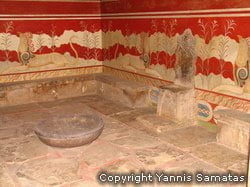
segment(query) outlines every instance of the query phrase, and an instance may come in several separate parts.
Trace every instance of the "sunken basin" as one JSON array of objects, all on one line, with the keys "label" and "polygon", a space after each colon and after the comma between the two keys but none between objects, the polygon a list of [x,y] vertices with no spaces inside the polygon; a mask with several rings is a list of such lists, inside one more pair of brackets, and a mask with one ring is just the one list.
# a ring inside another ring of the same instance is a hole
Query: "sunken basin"
[{"label": "sunken basin", "polygon": [[104,126],[101,118],[95,115],[73,115],[69,116],[61,116],[53,117],[50,121],[46,120],[47,121],[42,121],[36,125],[34,130],[36,134],[42,142],[48,145],[56,147],[62,147],[64,148],[81,146],[90,143],[99,137],[102,131]]}]

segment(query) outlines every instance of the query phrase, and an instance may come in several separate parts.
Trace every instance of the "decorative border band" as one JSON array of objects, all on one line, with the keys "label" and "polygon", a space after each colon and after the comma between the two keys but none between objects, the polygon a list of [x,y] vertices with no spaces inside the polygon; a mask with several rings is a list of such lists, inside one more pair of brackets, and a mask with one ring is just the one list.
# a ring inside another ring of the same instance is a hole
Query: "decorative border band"
[{"label": "decorative border band", "polygon": [[39,71],[33,72],[29,72],[14,74],[9,74],[1,75],[0,78],[0,84],[3,83],[10,83],[22,81],[43,79],[50,78],[66,76],[70,76],[87,74],[96,73],[101,73],[103,70],[103,66],[101,65],[97,65],[95,66],[91,66],[68,68],[51,70]]},{"label": "decorative border band", "polygon": [[121,19],[121,18],[125,19],[148,18],[184,18],[207,17],[241,17],[250,16],[250,8],[235,8],[231,9],[219,9],[201,10],[197,10],[175,11],[171,11],[149,12],[144,12],[122,13],[97,13],[75,14],[21,14],[23,15],[17,14],[0,14],[0,20],[6,20],[10,18],[12,19],[19,20],[36,20],[65,19],[65,20],[72,19],[86,19],[84,18],[93,19]]}]

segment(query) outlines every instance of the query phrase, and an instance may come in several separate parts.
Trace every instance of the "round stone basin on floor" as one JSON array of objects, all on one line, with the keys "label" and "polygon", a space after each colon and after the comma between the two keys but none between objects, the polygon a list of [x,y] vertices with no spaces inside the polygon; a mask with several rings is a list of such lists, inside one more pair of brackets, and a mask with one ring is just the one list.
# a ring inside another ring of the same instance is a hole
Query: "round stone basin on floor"
[{"label": "round stone basin on floor", "polygon": [[75,147],[87,144],[93,141],[98,138],[102,131],[104,126],[101,118],[95,115],[73,115],[68,117],[61,116],[55,117],[42,121],[36,125],[34,131],[41,141],[48,145],[58,147]]}]

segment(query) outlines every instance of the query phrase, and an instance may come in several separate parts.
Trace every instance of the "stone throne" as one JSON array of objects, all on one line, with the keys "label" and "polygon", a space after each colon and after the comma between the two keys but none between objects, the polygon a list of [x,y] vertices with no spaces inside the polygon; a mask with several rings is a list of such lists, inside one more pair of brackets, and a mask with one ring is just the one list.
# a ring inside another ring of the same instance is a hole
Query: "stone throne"
[{"label": "stone throne", "polygon": [[165,85],[160,87],[161,91],[157,107],[157,115],[164,116],[178,123],[183,122],[187,125],[194,125],[196,120],[195,121],[196,111],[195,93],[194,86],[194,77],[196,56],[195,49],[195,38],[192,33],[190,29],[186,29],[183,34],[179,36],[177,41],[176,56],[176,62],[174,70],[175,70],[175,79],[174,84]]}]

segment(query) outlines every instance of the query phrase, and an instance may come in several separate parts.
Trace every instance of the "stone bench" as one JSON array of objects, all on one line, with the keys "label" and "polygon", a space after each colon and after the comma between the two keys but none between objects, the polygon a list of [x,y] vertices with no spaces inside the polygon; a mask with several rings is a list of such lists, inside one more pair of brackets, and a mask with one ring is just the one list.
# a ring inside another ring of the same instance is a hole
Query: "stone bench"
[{"label": "stone bench", "polygon": [[93,94],[97,93],[98,89],[98,85],[95,79],[95,75],[81,76],[76,76],[56,78],[52,78],[39,80],[25,81],[10,83],[4,83],[0,84],[0,106],[9,106],[25,104],[39,102],[50,101],[67,98],[81,96],[87,94]]},{"label": "stone bench", "polygon": [[135,108],[138,107],[145,107],[149,105],[148,97],[149,91],[149,87],[143,84],[136,82],[128,80],[119,79],[109,75],[102,75],[104,76],[99,76],[95,79],[102,83],[101,86],[101,93],[103,96],[115,101],[120,102],[127,106]]},{"label": "stone bench", "polygon": [[121,102],[127,106],[132,107],[139,107],[146,106],[147,104],[148,88],[147,86],[131,81],[123,80],[104,73],[98,73],[96,74],[90,74],[86,75],[65,77],[45,79],[40,80],[26,81],[11,83],[4,83],[0,84],[0,107],[18,105],[38,102],[51,101],[55,100],[82,96],[87,95],[91,95],[98,94],[113,100]]},{"label": "stone bench", "polygon": [[227,146],[245,154],[248,154],[249,148],[249,143],[250,123],[250,114],[235,110],[229,109],[222,109],[224,110],[219,110],[214,113],[214,116],[217,121],[217,123],[219,127],[219,132],[217,135],[217,142]]}]

